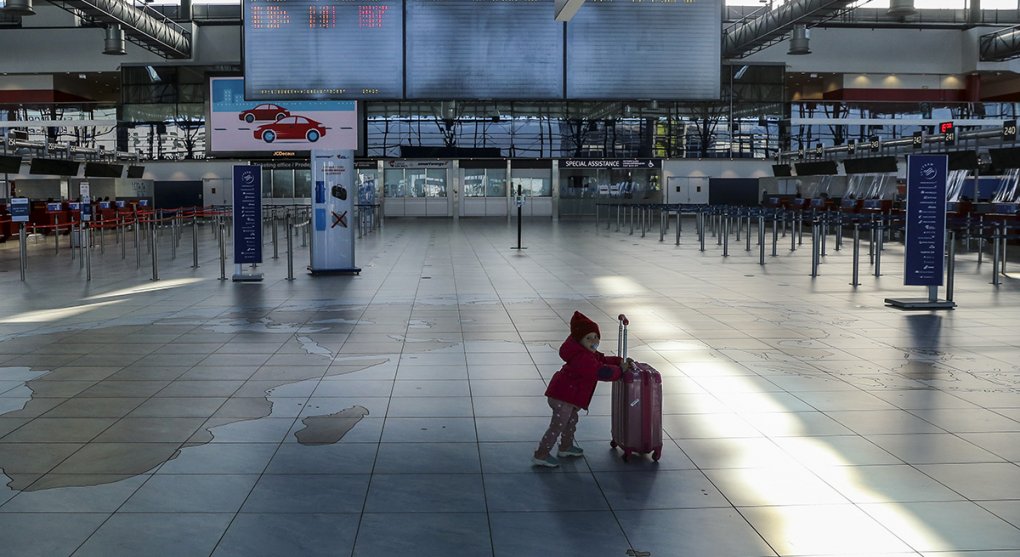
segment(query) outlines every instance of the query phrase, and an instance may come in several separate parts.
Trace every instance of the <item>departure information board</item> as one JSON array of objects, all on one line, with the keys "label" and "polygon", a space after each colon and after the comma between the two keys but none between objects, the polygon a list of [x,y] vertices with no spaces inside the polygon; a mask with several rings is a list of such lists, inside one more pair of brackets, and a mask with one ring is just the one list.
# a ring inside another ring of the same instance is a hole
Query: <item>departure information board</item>
[{"label": "departure information board", "polygon": [[244,0],[244,51],[245,97],[250,100],[369,99],[400,99],[403,95],[403,0]]},{"label": "departure information board", "polygon": [[718,99],[720,92],[721,16],[719,2],[709,1],[686,2],[665,0],[636,1],[632,0],[600,0],[586,2],[567,25],[566,66],[566,97],[572,99],[672,99],[699,100]]},{"label": "departure information board", "polygon": [[406,0],[407,19],[405,40],[407,87],[407,98],[444,99],[562,99],[564,94],[563,23],[554,21],[554,0]]}]

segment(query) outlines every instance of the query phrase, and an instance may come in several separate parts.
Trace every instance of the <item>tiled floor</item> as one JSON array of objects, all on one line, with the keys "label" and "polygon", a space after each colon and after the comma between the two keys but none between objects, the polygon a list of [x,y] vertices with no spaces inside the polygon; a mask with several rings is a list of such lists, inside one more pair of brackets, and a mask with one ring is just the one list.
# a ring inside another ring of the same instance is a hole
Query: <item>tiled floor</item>
[{"label": "tiled floor", "polygon": [[[151,282],[148,254],[137,269],[133,246],[96,249],[91,283],[65,248],[56,256],[50,241],[32,242],[28,283],[19,282],[14,245],[0,247],[0,465],[7,477],[0,491],[0,554],[24,556],[296,555],[425,556],[641,555],[699,557],[834,556],[1016,557],[1020,551],[1020,282],[1007,276],[999,289],[989,285],[990,259],[979,266],[974,253],[960,253],[955,311],[910,313],[884,307],[884,297],[919,297],[924,292],[901,286],[899,245],[888,245],[879,279],[865,262],[860,289],[850,288],[850,249],[828,252],[817,279],[810,279],[808,241],[793,254],[786,239],[765,267],[734,238],[725,260],[713,240],[701,254],[686,227],[682,245],[594,227],[591,222],[526,222],[524,252],[510,251],[516,232],[503,221],[393,221],[359,243],[360,277],[299,277],[288,283],[285,260],[267,259],[262,284],[220,283],[213,239],[201,231],[202,267],[191,270],[190,239],[186,233],[175,261],[164,236],[158,282]],[[543,386],[559,365],[556,351],[575,308],[601,323],[606,348],[616,346],[615,316],[624,311],[632,319],[631,354],[663,372],[666,447],[661,460],[622,461],[609,447],[609,386],[603,385],[577,431],[587,456],[553,470],[531,468],[529,456],[548,421]]]}]

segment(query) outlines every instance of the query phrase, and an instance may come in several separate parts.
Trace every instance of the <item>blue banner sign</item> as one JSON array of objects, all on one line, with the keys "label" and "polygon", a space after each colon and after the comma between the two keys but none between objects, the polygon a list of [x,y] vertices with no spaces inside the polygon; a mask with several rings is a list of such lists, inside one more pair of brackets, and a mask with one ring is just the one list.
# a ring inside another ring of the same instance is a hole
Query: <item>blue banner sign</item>
[{"label": "blue banner sign", "polygon": [[948,166],[948,157],[944,155],[913,155],[908,158],[904,280],[904,285],[940,286],[943,282],[944,269],[946,190]]},{"label": "blue banner sign", "polygon": [[46,207],[48,212],[58,212],[63,210],[63,208],[62,204],[58,202],[59,203],[47,203]]},{"label": "blue banner sign", "polygon": [[237,165],[233,167],[233,226],[234,264],[253,264],[262,262],[262,247],[261,166]]}]

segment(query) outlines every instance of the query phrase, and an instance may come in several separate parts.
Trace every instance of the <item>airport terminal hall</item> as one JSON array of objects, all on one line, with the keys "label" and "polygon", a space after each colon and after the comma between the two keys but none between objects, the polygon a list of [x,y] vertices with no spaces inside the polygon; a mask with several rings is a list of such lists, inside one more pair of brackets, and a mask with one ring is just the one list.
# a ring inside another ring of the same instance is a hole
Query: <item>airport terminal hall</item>
[{"label": "airport terminal hall", "polygon": [[1020,0],[0,0],[0,557],[1020,557]]}]

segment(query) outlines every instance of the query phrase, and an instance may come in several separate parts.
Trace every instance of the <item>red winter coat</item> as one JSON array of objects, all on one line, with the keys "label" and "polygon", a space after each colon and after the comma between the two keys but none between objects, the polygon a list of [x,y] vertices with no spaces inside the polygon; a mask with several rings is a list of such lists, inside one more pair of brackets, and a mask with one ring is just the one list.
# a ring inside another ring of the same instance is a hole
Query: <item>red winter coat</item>
[{"label": "red winter coat", "polygon": [[608,357],[600,352],[591,352],[571,336],[560,346],[559,355],[566,362],[561,369],[554,374],[545,393],[547,397],[553,398],[587,410],[593,396],[598,381],[614,381],[622,377],[621,358],[613,356]]}]

